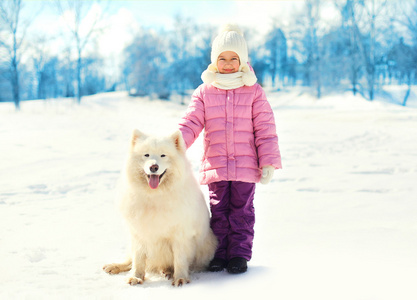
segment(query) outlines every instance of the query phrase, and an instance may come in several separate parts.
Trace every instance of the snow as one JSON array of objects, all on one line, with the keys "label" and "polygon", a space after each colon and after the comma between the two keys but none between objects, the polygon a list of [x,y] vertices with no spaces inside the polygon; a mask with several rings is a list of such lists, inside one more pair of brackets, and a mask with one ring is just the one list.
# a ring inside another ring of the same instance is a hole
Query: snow
[{"label": "snow", "polygon": [[[239,275],[224,273],[194,273],[190,284],[179,288],[172,288],[169,281],[153,275],[143,286],[131,287],[125,283],[125,274],[110,276],[101,270],[103,264],[122,260],[127,250],[127,233],[114,202],[117,181],[124,161],[129,136],[134,127],[149,133],[169,133],[174,130],[186,107],[175,103],[141,98],[130,98],[124,93],[118,92],[85,97],[80,107],[69,100],[32,101],[22,103],[22,112],[15,113],[11,103],[0,103],[0,136],[1,140],[0,175],[0,254],[2,269],[0,276],[0,299],[159,299],[163,297],[172,299],[223,299],[227,297],[238,299],[252,299],[272,295],[274,299],[354,299],[416,299],[415,279],[417,275],[417,184],[417,110],[384,102],[371,102],[349,94],[333,95],[317,100],[298,90],[269,93],[269,100],[275,112],[284,169],[277,171],[270,185],[258,185],[255,200],[256,218],[254,254],[247,273]],[[200,138],[187,152],[197,174],[202,145]],[[201,186],[206,196],[208,188]]]}]

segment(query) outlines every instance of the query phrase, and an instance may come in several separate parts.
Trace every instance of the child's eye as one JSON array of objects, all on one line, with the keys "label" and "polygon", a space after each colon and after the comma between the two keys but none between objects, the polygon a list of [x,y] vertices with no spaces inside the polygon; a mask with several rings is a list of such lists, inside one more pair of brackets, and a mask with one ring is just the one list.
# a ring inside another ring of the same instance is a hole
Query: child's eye
[{"label": "child's eye", "polygon": [[166,155],[164,154],[162,154],[161,157],[166,157]]}]

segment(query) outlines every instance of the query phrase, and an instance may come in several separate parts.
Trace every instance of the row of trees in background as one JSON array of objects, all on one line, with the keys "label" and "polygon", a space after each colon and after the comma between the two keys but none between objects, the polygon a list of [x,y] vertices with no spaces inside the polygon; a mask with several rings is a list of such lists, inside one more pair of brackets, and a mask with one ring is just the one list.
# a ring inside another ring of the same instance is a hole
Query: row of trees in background
[{"label": "row of trees in background", "polygon": [[[71,0],[53,2],[57,15],[63,16],[70,10],[73,17],[67,20],[67,31],[70,43],[58,55],[52,56],[49,52],[51,37],[40,36],[32,37],[27,34],[33,19],[22,19],[23,4],[21,0],[0,0],[0,101],[13,99],[17,109],[21,99],[42,99],[58,97],[74,97],[80,102],[82,96],[117,89],[125,89],[136,95],[155,95],[168,99],[173,92],[184,97],[187,90],[196,88],[201,82],[200,75],[210,62],[210,44],[217,31],[212,25],[198,24],[195,20],[178,15],[173,20],[175,29],[168,31],[149,29],[142,29],[137,32],[131,44],[125,48],[119,77],[110,76],[102,69],[106,59],[91,50],[96,38],[106,32],[101,24],[104,14],[95,14],[86,28],[81,28],[83,20],[91,9],[94,1]],[[361,93],[372,101],[380,86],[388,84],[405,84],[408,88],[402,104],[406,105],[411,86],[416,83],[417,63],[417,1],[349,0],[322,1],[316,0],[305,0],[303,8],[293,18],[293,23],[284,26],[278,21],[272,21],[270,30],[262,39],[256,38],[260,34],[241,25],[249,45],[250,59],[260,83],[278,89],[288,86],[300,85],[311,87],[317,97],[332,89],[351,90],[354,94]],[[323,17],[323,10],[330,7],[335,16],[329,21]]]},{"label": "row of trees in background", "polygon": [[[370,100],[374,99],[376,89],[383,85],[392,84],[407,84],[407,89],[402,104],[406,105],[412,84],[416,84],[417,62],[417,1],[402,2],[400,6],[396,2],[374,0],[362,1],[346,0],[327,2],[316,0],[308,0],[304,2],[304,9],[294,17],[294,23],[282,28],[277,20],[261,42],[257,42],[252,38],[258,34],[245,27],[246,37],[250,46],[250,58],[260,83],[278,89],[288,86],[300,85],[312,87],[316,95],[319,99],[324,91],[336,89],[350,90],[355,94],[359,92]],[[138,35],[132,45],[126,49],[127,60],[123,74],[127,85],[146,94],[152,91],[160,91],[166,95],[166,90],[182,92],[187,89],[195,88],[201,82],[199,77],[210,61],[210,42],[217,29],[207,26],[200,27],[192,25],[192,20],[187,20],[177,17],[175,23],[176,31],[170,34],[154,34],[150,31]],[[339,14],[339,24],[330,24],[320,16],[324,5],[332,5],[335,13]],[[158,53],[153,57],[146,57],[149,52]],[[145,41],[152,41],[151,46]]]},{"label": "row of trees in background", "polygon": [[143,30],[136,35],[131,45],[127,46],[124,52],[125,59],[122,68],[122,76],[124,80],[125,87],[133,94],[138,95],[150,95],[154,94],[159,98],[168,99],[171,93],[175,93],[181,96],[181,102],[184,103],[184,98],[188,89],[193,89],[202,83],[200,77],[202,72],[210,62],[211,40],[216,33],[216,29],[209,26],[199,26],[193,22],[192,18],[184,18],[178,15],[174,19],[174,26],[175,30],[171,32],[156,32],[153,30]]},{"label": "row of trees in background", "polygon": [[68,34],[70,43],[63,48],[59,55],[50,55],[50,43],[59,38],[55,36],[47,36],[38,33],[29,39],[30,27],[35,18],[41,11],[42,7],[24,20],[21,13],[25,7],[23,0],[0,0],[0,101],[6,101],[13,98],[16,109],[20,109],[20,100],[25,99],[43,99],[61,97],[75,97],[80,104],[82,95],[88,95],[103,91],[107,88],[106,79],[101,73],[102,59],[94,53],[86,53],[85,48],[104,30],[99,26],[104,14],[95,14],[87,29],[82,27],[82,22],[90,12],[95,1],[70,0],[66,1],[51,1],[50,5],[56,10],[57,16],[63,17],[69,11],[70,15],[66,17],[66,30]]}]

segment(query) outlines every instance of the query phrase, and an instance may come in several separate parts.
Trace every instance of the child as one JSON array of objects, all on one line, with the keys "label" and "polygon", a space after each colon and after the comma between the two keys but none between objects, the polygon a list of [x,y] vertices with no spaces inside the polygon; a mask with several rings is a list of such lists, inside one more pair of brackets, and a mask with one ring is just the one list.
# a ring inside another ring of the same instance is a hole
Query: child
[{"label": "child", "polygon": [[234,25],[227,25],[212,43],[211,63],[202,75],[203,84],[198,87],[193,94],[191,102],[179,125],[187,147],[191,146],[204,128],[204,153],[200,170],[200,184],[208,184],[210,199],[211,218],[210,225],[219,242],[218,248],[209,266],[210,271],[222,271],[225,267],[229,273],[242,273],[247,271],[247,261],[251,260],[255,218],[253,202],[256,182],[267,184],[271,179],[275,169],[281,168],[281,160],[273,112],[260,85],[256,84],[257,78],[248,63],[248,52],[246,42],[238,27]]}]

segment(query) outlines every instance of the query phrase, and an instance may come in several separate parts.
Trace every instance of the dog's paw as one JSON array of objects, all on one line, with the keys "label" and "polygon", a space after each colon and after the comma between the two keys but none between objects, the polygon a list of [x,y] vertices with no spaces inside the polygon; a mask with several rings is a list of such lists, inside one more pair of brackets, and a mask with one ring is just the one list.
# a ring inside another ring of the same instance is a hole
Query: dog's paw
[{"label": "dog's paw", "polygon": [[161,270],[161,275],[167,279],[170,280],[174,277],[174,270],[171,268],[165,268]]},{"label": "dog's paw", "polygon": [[140,278],[136,277],[129,277],[127,280],[127,282],[128,284],[134,286],[132,285],[143,284],[144,281]]},{"label": "dog's paw", "polygon": [[172,273],[167,272],[163,272],[162,275],[164,277],[169,280],[171,280],[173,276]]},{"label": "dog's paw", "polygon": [[103,270],[107,273],[112,274],[119,274],[121,271],[121,269],[119,268],[117,264],[107,264],[103,266]]},{"label": "dog's paw", "polygon": [[190,280],[188,279],[180,278],[178,279],[174,279],[174,281],[172,283],[173,286],[178,287],[183,285],[186,284],[190,283]]}]

